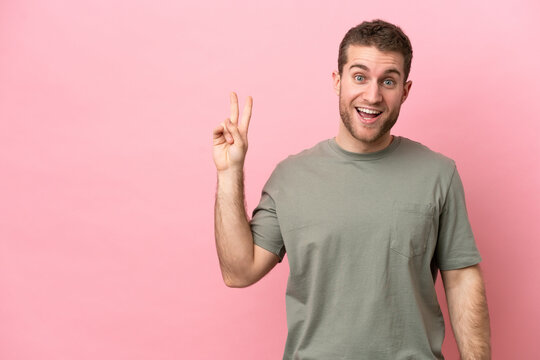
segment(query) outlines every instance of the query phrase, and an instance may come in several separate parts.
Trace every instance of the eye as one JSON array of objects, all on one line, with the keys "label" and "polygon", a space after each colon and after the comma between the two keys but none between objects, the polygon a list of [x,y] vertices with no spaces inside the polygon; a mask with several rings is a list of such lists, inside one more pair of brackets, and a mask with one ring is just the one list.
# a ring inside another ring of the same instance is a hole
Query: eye
[{"label": "eye", "polygon": [[355,75],[354,78],[355,80],[360,82],[364,80],[364,76],[360,75]]},{"label": "eye", "polygon": [[395,84],[394,80],[390,79],[387,79],[383,81],[384,85],[389,86],[394,86]]}]

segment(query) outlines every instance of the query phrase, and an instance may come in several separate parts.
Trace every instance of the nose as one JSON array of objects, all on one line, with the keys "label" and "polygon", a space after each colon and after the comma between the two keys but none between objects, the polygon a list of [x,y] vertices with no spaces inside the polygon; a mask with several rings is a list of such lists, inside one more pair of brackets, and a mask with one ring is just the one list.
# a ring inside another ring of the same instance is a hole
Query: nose
[{"label": "nose", "polygon": [[379,88],[379,84],[376,82],[369,82],[366,87],[364,92],[364,96],[363,96],[365,101],[372,104],[378,103],[382,101],[382,96]]}]

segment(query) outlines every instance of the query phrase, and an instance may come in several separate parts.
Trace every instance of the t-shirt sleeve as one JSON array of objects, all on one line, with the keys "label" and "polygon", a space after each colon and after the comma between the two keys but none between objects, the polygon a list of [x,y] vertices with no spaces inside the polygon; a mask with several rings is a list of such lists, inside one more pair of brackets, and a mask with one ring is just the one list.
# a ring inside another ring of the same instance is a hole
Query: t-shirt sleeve
[{"label": "t-shirt sleeve", "polygon": [[458,269],[477,264],[482,260],[476,245],[468,217],[463,187],[460,177],[455,167],[446,197],[439,219],[439,227],[437,245],[435,251],[436,261],[440,270],[449,270]]},{"label": "t-shirt sleeve", "polygon": [[278,195],[279,190],[277,186],[278,171],[277,166],[263,188],[260,201],[257,207],[253,210],[253,214],[250,223],[254,244],[276,254],[279,258],[279,262],[281,262],[286,252],[282,236],[277,213],[275,200]]}]

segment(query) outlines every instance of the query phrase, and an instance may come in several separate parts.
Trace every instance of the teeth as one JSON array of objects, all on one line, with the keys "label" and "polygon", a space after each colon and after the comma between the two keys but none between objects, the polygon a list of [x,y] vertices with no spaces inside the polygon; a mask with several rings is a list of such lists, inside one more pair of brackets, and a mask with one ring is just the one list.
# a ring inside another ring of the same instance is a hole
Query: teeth
[{"label": "teeth", "polygon": [[378,114],[381,112],[373,110],[369,109],[361,108],[357,108],[357,110],[365,113],[372,114]]}]

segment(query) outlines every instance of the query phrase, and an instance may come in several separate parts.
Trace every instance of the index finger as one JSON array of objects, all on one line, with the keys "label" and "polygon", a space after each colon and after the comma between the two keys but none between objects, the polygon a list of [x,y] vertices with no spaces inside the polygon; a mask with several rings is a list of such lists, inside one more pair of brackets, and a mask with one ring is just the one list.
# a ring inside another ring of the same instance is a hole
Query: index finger
[{"label": "index finger", "polygon": [[230,95],[230,118],[232,123],[235,124],[238,122],[239,109],[238,108],[238,98],[236,93],[234,92],[233,91]]},{"label": "index finger", "polygon": [[242,131],[247,133],[247,131],[249,127],[250,120],[252,112],[253,100],[251,96],[248,96],[248,97],[244,106],[243,112],[242,115],[242,120],[240,125],[239,123],[239,128],[243,130]]}]

